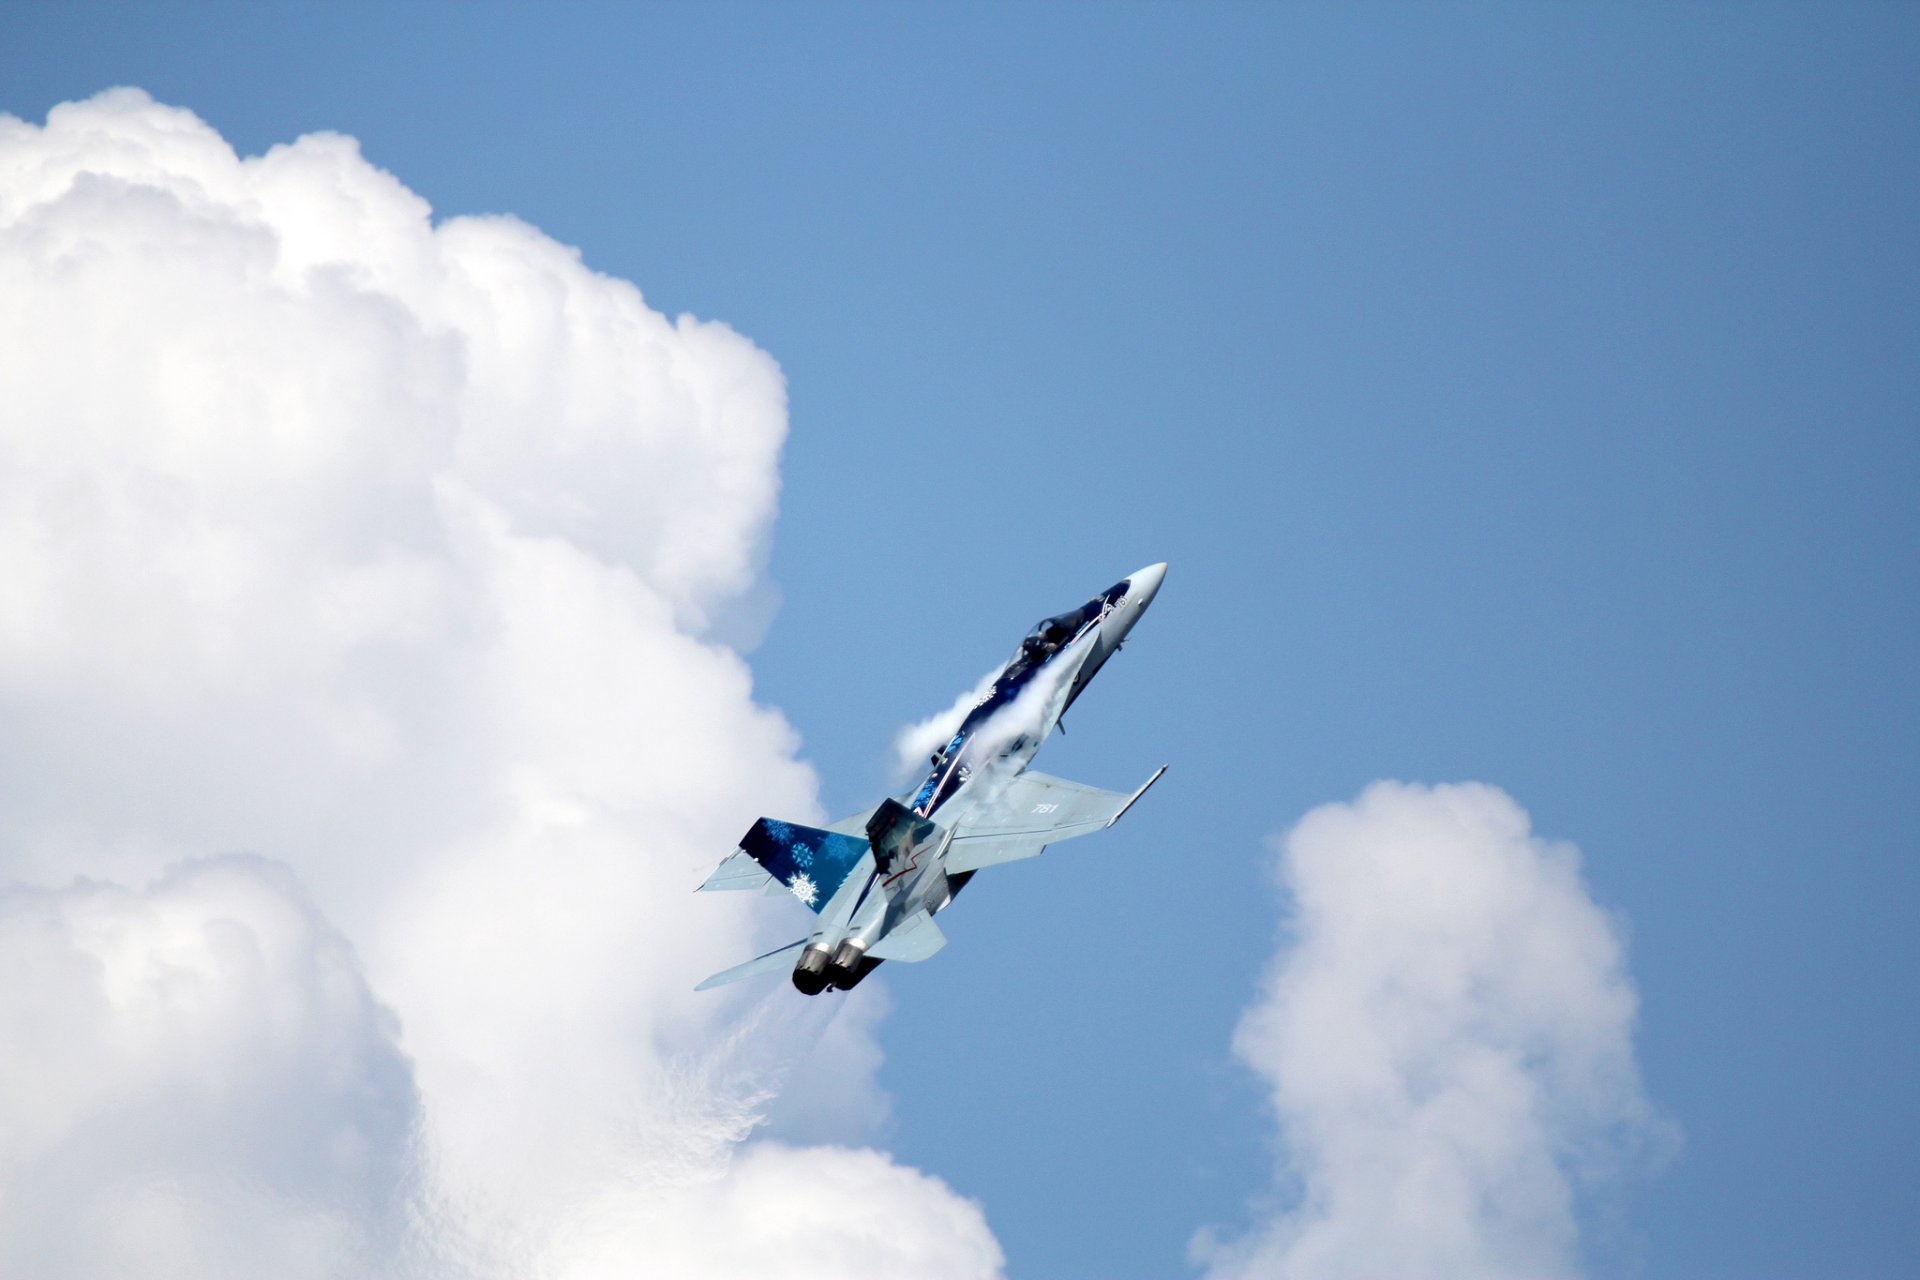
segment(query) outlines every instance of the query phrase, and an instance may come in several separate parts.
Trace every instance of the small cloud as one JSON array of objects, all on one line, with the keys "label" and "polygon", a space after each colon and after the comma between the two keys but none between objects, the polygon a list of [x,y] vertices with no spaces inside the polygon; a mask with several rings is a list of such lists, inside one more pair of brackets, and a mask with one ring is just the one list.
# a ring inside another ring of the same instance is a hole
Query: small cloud
[{"label": "small cloud", "polygon": [[1284,946],[1235,1035],[1235,1051],[1267,1084],[1283,1147],[1276,1181],[1291,1205],[1228,1244],[1206,1231],[1193,1247],[1212,1280],[1259,1276],[1468,1278],[1567,1276],[1579,1272],[1579,1211],[1583,1199],[1629,1170],[1656,1165],[1677,1137],[1644,1097],[1631,1041],[1637,1001],[1616,923],[1591,900],[1575,848],[1533,836],[1527,815],[1502,791],[1479,783],[1431,787],[1380,781],[1353,802],[1316,808],[1277,844],[1279,883],[1287,901]]}]

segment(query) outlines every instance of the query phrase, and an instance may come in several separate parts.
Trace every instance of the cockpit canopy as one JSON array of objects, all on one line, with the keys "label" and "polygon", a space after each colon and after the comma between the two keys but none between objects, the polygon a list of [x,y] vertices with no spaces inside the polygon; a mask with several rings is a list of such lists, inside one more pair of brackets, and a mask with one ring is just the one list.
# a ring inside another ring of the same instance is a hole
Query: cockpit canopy
[{"label": "cockpit canopy", "polygon": [[1128,580],[1123,580],[1103,593],[1094,597],[1080,607],[1042,620],[1028,633],[1002,677],[1008,679],[1045,661],[1071,641],[1088,623],[1101,616],[1105,610],[1121,602],[1129,586]]},{"label": "cockpit canopy", "polygon": [[1020,643],[1020,648],[1002,675],[1002,679],[1018,676],[1032,666],[1037,666],[1064,648],[1090,622],[1127,597],[1127,580],[1121,580],[1077,608],[1069,608],[1068,612],[1039,620]]},{"label": "cockpit canopy", "polygon": [[1042,663],[1074,639],[1086,625],[1100,614],[1103,601],[1098,597],[1079,608],[1044,619],[1035,625],[1023,640],[1012,667],[1017,670]]},{"label": "cockpit canopy", "polygon": [[1081,609],[1044,619],[1033,628],[1022,642],[1022,652],[1031,656],[1042,656],[1056,651],[1074,637],[1091,615],[1084,605]]}]

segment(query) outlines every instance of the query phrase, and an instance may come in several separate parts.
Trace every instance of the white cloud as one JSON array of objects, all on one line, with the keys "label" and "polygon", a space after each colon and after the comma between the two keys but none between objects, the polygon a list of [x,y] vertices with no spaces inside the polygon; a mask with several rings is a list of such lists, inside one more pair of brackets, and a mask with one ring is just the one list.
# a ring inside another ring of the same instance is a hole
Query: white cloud
[{"label": "white cloud", "polygon": [[683,1181],[665,1197],[611,1193],[584,1212],[572,1242],[582,1261],[578,1275],[611,1279],[628,1275],[631,1258],[644,1256],[661,1274],[693,1280],[813,1280],[825,1276],[915,1276],[943,1280],[997,1274],[1003,1258],[977,1207],[955,1195],[940,1181],[900,1166],[876,1151],[826,1147],[796,1148],[763,1141],[742,1149],[723,1176]]},{"label": "white cloud", "polygon": [[1195,1246],[1213,1277],[1542,1277],[1577,1273],[1580,1197],[1672,1140],[1642,1094],[1631,1038],[1636,1006],[1617,927],[1587,894],[1574,847],[1534,837],[1526,814],[1500,790],[1479,784],[1427,787],[1381,782],[1351,803],[1324,806],[1307,815],[1279,845],[1281,885],[1291,904],[1286,944],[1236,1034],[1236,1051],[1266,1080],[1282,1133],[1281,1188],[1295,1203],[1229,1246],[1204,1233]]},{"label": "white cloud", "polygon": [[395,1044],[396,1019],[371,996],[348,944],[307,905],[283,868],[254,860],[228,859],[181,865],[144,893],[100,884],[0,893],[0,1103],[0,1272],[8,1275],[323,1276],[362,1273],[402,1253],[415,1204],[414,1159],[418,1103],[408,1065]]},{"label": "white cloud", "polygon": [[[796,1058],[841,1055],[855,1084],[813,1117],[879,1112],[870,1021],[842,1029],[757,1015],[753,991],[693,994],[699,977],[801,931],[798,916],[776,937],[758,899],[690,897],[707,866],[759,812],[816,819],[815,783],[784,720],[753,702],[748,668],[710,634],[725,609],[753,591],[777,494],[785,387],[774,361],[724,325],[656,314],[635,290],[511,218],[432,220],[426,204],[337,135],[315,135],[246,160],[191,114],[123,89],[55,109],[44,128],[0,117],[0,616],[0,764],[12,783],[0,808],[0,877],[196,921],[224,910],[216,888],[249,878],[283,948],[236,1000],[235,1026],[282,1017],[317,973],[366,974],[355,999],[316,1006],[386,1071],[382,1093],[292,1070],[245,1034],[221,1042],[223,1081],[256,1064],[277,1103],[218,1117],[237,1131],[217,1145],[189,1107],[164,1124],[167,1036],[126,1039],[98,1090],[62,1091],[43,1075],[0,1098],[0,1126],[45,1129],[43,1161],[107,1159],[124,1134],[144,1142],[127,1200],[186,1271],[219,1272],[230,1239],[254,1240],[291,1275],[354,1248],[417,1269],[392,1226],[398,1191],[357,1204],[332,1198],[331,1166],[280,1168],[277,1145],[312,1112],[399,1161],[391,1108],[402,1098],[420,1141],[385,1187],[421,1186],[431,1260],[494,1275],[649,1266],[646,1239],[579,1230],[603,1203],[677,1205],[689,1239],[709,1211],[728,1224],[744,1177],[788,1161],[812,1170],[788,1194],[844,1183],[873,1193],[823,1218],[821,1244],[888,1229],[902,1274],[993,1274],[999,1255],[976,1209],[923,1175],[839,1146],[735,1150]],[[274,870],[168,871],[182,860],[246,850],[292,868],[313,906]],[[41,1181],[33,1194],[47,1224],[89,1213],[79,1182]],[[0,1043],[36,1044],[46,1011],[8,1004]],[[140,1010],[108,1003],[75,1036],[116,1036]],[[8,1166],[0,1203],[27,1203],[23,1166]],[[805,1233],[760,1262],[805,1266]],[[204,1189],[221,1180],[262,1189],[254,1201]],[[753,1234],[735,1231],[736,1263],[751,1266]]]}]

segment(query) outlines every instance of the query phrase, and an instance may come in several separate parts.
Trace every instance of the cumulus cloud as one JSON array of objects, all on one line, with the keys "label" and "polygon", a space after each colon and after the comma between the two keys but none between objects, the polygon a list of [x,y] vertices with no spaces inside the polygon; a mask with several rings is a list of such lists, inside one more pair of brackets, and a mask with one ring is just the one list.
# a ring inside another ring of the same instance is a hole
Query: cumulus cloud
[{"label": "cumulus cloud", "polygon": [[[88,1172],[122,1155],[123,1228],[196,1274],[413,1271],[569,1275],[649,1267],[649,1239],[605,1227],[607,1204],[696,1238],[706,1220],[735,1233],[717,1273],[760,1274],[897,1218],[898,1274],[993,1274],[999,1254],[977,1210],[925,1175],[845,1147],[740,1146],[794,1062],[817,1048],[854,1082],[811,1119],[879,1110],[870,1024],[759,1013],[754,991],[692,994],[697,979],[772,942],[751,902],[687,896],[712,860],[760,812],[818,818],[814,782],[783,719],[753,702],[749,671],[714,628],[754,588],[777,498],[785,387],[774,361],[724,325],[655,313],[637,290],[510,217],[445,219],[343,137],[321,133],[246,159],[191,113],[124,89],[54,109],[43,126],[0,117],[0,581],[0,763],[12,783],[0,811],[8,954],[60,975],[44,1001],[0,1004],[0,1044],[97,1057],[86,1088],[41,1071],[0,1097],[0,1131],[38,1135],[0,1170],[0,1205],[31,1205],[43,1225],[89,1221]],[[742,1186],[800,1164],[870,1195],[810,1213],[793,1238],[735,1230]],[[189,1095],[175,1032],[206,1035],[203,1093]],[[193,862],[243,850],[265,861]],[[326,1140],[289,1156],[297,1134]]]},{"label": "cumulus cloud", "polygon": [[1581,1197],[1662,1149],[1672,1138],[1643,1095],[1631,1043],[1637,998],[1625,969],[1620,933],[1581,881],[1577,850],[1533,836],[1527,816],[1504,792],[1479,784],[1427,787],[1381,782],[1352,802],[1313,810],[1279,844],[1279,880],[1290,905],[1287,942],[1236,1033],[1236,1051],[1266,1082],[1281,1131],[1280,1195],[1293,1205],[1231,1245],[1203,1233],[1194,1249],[1213,1277],[1544,1277],[1577,1273]]},{"label": "cumulus cloud", "polygon": [[397,1020],[372,995],[348,944],[316,914],[283,868],[250,859],[184,863],[144,892],[99,883],[0,893],[0,1078],[5,1140],[0,1152],[0,1272],[10,1275],[329,1276],[360,1273],[401,1253],[417,1208],[414,1175],[418,1101],[408,1064],[396,1045]]},{"label": "cumulus cloud", "polygon": [[646,1195],[612,1189],[588,1208],[569,1243],[583,1276],[625,1277],[635,1258],[645,1258],[659,1275],[699,1280],[813,1280],[825,1276],[911,1276],[950,1280],[997,1274],[1004,1259],[979,1210],[932,1177],[900,1166],[877,1151],[823,1147],[796,1148],[766,1141],[742,1148],[724,1176],[682,1180],[665,1195]]}]

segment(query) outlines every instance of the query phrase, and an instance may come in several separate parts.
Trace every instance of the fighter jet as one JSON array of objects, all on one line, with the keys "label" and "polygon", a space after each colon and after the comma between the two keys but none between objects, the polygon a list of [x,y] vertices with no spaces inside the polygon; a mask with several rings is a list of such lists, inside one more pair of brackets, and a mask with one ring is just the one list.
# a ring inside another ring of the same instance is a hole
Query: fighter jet
[{"label": "fighter jet", "polygon": [[809,997],[830,989],[850,990],[883,961],[923,962],[942,949],[947,939],[935,919],[982,868],[1035,857],[1050,844],[1112,826],[1166,770],[1164,764],[1133,793],[1111,792],[1027,769],[1034,755],[1096,673],[1118,649],[1159,590],[1166,564],[1143,568],[1070,611],[1044,619],[1024,637],[1015,653],[945,746],[931,754],[930,771],[917,788],[823,829],[760,818],[701,886],[700,891],[762,889],[771,894],[790,893],[819,918],[809,936],[710,977],[696,988],[704,990],[791,965],[793,985]]}]

